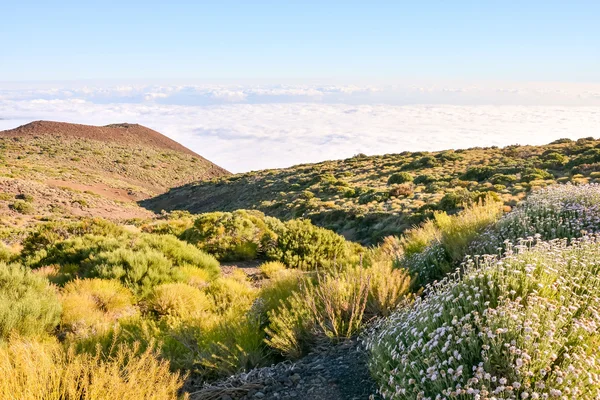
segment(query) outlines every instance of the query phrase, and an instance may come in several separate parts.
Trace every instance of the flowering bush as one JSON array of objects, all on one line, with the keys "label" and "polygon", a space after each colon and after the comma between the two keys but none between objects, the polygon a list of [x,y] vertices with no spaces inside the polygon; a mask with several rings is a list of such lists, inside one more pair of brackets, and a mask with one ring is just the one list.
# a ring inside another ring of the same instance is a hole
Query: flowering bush
[{"label": "flowering bush", "polygon": [[559,238],[565,238],[570,239],[580,237],[586,233],[594,233],[600,231],[600,184],[588,184],[579,186],[569,185],[559,185],[538,191],[532,194],[518,207],[503,218],[472,244],[471,249],[478,252],[497,253],[499,248],[505,240],[513,241],[538,234],[544,240]]},{"label": "flowering bush", "polygon": [[371,354],[370,369],[379,383],[382,396],[387,399],[423,399],[598,399],[600,395],[600,359],[596,354],[600,333],[600,280],[598,273],[600,262],[600,235],[575,239],[570,247],[565,239],[539,243],[529,248],[523,245],[508,248],[506,258],[500,259],[490,256],[468,262],[463,276],[447,279],[434,287],[427,296],[396,312],[387,320],[383,321],[365,341]]},{"label": "flowering bush", "polygon": [[483,231],[498,220],[502,212],[501,203],[494,201],[490,196],[484,200],[467,207],[459,214],[450,216],[443,212],[436,212],[432,220],[426,222],[420,227],[411,230],[400,240],[405,255],[398,260],[398,265],[409,270],[413,276],[417,276],[417,284],[424,286],[433,281],[441,279],[448,273],[455,269],[458,264],[463,260],[472,241],[477,239]]}]

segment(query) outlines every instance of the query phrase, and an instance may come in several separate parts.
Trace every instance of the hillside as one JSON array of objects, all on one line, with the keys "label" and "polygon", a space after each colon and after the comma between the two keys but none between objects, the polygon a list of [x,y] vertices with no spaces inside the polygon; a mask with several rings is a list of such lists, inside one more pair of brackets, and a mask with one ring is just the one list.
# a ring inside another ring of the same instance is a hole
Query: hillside
[{"label": "hillside", "polygon": [[187,210],[193,213],[242,209],[257,209],[269,215],[284,219],[308,217],[317,225],[329,228],[351,239],[367,243],[377,243],[387,235],[399,233],[430,216],[436,210],[455,212],[462,204],[476,201],[488,194],[502,200],[506,206],[513,206],[532,190],[556,183],[579,183],[596,182],[600,177],[600,141],[589,138],[573,141],[565,138],[544,146],[518,146],[479,148],[433,152],[407,152],[377,156],[358,155],[349,159],[302,165],[284,169],[267,170],[234,175],[185,185],[143,202],[142,205],[157,212],[163,210]]},{"label": "hillside", "polygon": [[[0,368],[7,378],[0,381],[0,398],[31,399],[69,392],[73,398],[190,400],[298,399],[305,395],[314,400],[461,398],[558,398],[558,393],[572,393],[571,398],[593,400],[600,394],[600,364],[590,352],[598,342],[600,286],[597,276],[600,254],[600,184],[569,185],[600,180],[600,145],[597,140],[560,141],[544,146],[521,146],[365,157],[212,179],[205,183],[190,183],[141,203],[179,206],[196,211],[202,207],[233,210],[194,214],[184,211],[156,214],[137,205],[136,198],[164,191],[167,180],[178,181],[177,171],[206,176],[221,170],[192,154],[147,143],[137,145],[127,142],[140,127],[134,127],[121,142],[116,135],[109,141],[59,133],[7,135],[3,140],[0,210]],[[368,243],[423,219],[423,223],[368,248],[296,216],[306,216]],[[257,210],[234,209],[261,201],[256,208],[284,216],[282,221]],[[161,167],[143,168],[145,161]]]},{"label": "hillside", "polygon": [[0,132],[0,209],[3,214],[3,225],[19,227],[35,216],[97,216],[109,218],[140,218],[151,217],[152,213],[138,206],[136,201],[163,193],[170,187],[194,181],[227,175],[228,172],[160,133],[140,125],[118,124],[101,127],[45,121],[37,121],[17,128]]}]

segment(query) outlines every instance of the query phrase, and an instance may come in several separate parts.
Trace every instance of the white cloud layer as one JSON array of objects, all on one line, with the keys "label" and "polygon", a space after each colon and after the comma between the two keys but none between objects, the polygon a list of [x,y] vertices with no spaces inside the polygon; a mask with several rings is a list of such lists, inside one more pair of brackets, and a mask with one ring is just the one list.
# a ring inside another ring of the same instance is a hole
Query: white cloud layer
[{"label": "white cloud layer", "polygon": [[[101,125],[119,122],[140,123],[165,134],[231,171],[237,172],[348,157],[357,153],[380,154],[413,150],[429,150],[515,144],[541,144],[563,137],[575,138],[600,135],[600,87],[588,86],[567,87],[535,85],[488,87],[399,88],[343,85],[281,85],[259,86],[212,85],[196,86],[189,85],[89,86],[68,87],[0,87],[0,129],[11,128],[33,120],[43,119]],[[411,96],[423,101],[410,101]]]}]

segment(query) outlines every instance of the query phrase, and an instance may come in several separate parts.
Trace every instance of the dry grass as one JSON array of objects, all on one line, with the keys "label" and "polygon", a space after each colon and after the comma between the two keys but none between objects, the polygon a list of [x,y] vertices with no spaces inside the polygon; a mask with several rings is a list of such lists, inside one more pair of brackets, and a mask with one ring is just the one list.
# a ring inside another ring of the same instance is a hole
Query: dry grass
[{"label": "dry grass", "polygon": [[177,392],[182,385],[182,377],[171,373],[167,362],[157,360],[150,348],[136,357],[137,348],[128,349],[120,347],[115,354],[104,361],[100,355],[77,355],[70,351],[66,351],[56,342],[45,343],[15,339],[0,348],[0,398],[4,400],[116,400],[169,400],[178,398]]}]

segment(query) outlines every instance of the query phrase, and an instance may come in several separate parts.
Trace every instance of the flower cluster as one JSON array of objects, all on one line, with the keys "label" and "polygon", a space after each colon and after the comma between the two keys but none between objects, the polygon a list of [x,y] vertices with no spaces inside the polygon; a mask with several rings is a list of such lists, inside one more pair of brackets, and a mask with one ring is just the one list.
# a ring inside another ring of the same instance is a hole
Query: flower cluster
[{"label": "flower cluster", "polygon": [[430,288],[431,292],[411,306],[400,310],[379,324],[365,341],[371,354],[370,367],[380,386],[381,395],[387,399],[441,400],[446,399],[600,399],[600,356],[596,353],[600,338],[600,236],[591,235],[569,242],[565,239],[511,247],[504,259],[488,256],[468,260],[461,273],[450,277]]},{"label": "flower cluster", "polygon": [[502,249],[504,240],[515,241],[519,238],[532,237],[537,234],[544,240],[560,238],[576,238],[588,233],[597,233],[600,229],[600,184],[589,184],[577,186],[568,184],[555,186],[532,193],[523,203],[488,230],[470,246],[471,250],[479,254],[486,253],[496,254],[499,248]]}]

